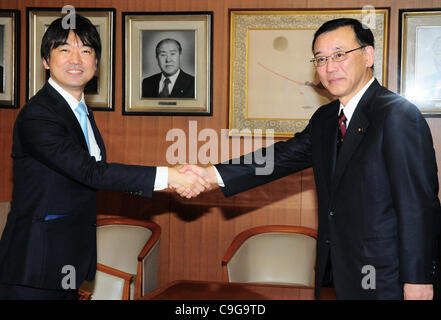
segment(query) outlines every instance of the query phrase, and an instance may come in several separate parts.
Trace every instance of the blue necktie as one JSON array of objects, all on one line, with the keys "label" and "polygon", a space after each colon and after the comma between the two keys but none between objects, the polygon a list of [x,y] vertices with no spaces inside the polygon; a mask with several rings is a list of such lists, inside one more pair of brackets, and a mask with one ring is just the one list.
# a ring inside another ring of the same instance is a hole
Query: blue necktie
[{"label": "blue necktie", "polygon": [[80,102],[76,108],[75,110],[79,116],[79,120],[84,136],[85,137],[88,149],[90,151],[89,139],[87,125],[88,119],[87,115],[86,106],[83,102]]}]

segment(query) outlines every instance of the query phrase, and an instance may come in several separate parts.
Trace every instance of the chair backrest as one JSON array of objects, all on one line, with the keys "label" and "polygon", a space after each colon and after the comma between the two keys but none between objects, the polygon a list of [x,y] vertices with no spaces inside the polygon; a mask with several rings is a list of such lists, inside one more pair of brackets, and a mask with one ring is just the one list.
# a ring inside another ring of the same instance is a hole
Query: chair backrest
[{"label": "chair backrest", "polygon": [[277,226],[262,226],[249,229],[244,231],[235,237],[222,260],[223,274],[224,281],[237,282],[246,282],[314,286],[314,270],[316,251],[316,240],[317,234],[316,230],[304,227],[275,225]]},{"label": "chair backrest", "polygon": [[130,298],[137,298],[155,289],[157,285],[157,278],[159,249],[159,245],[161,230],[160,226],[153,222],[122,218],[97,219],[97,263],[116,269],[125,273],[134,275],[135,281],[131,283]]},{"label": "chair backrest", "polygon": [[147,227],[125,223],[126,224],[117,224],[113,222],[102,220],[97,221],[97,262],[131,274],[137,274],[138,256],[152,235],[152,230]]}]

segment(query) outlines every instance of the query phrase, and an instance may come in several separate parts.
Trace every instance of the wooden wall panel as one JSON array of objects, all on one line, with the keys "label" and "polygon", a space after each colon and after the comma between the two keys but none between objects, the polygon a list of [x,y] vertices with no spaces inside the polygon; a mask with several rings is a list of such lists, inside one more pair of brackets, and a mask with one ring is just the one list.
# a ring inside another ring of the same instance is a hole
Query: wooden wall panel
[{"label": "wooden wall panel", "polygon": [[[106,144],[109,161],[146,165],[167,165],[166,152],[171,143],[165,140],[167,130],[178,127],[188,134],[189,121],[197,121],[198,129],[211,128],[217,131],[228,127],[228,107],[229,23],[228,12],[230,8],[294,9],[359,8],[367,4],[365,0],[346,0],[338,1],[324,0],[168,0],[154,1],[134,0],[130,1],[102,0],[95,1],[77,0],[60,1],[56,0],[1,0],[0,9],[21,9],[20,104],[25,102],[26,35],[26,7],[58,7],[68,4],[78,7],[109,7],[116,8],[115,106],[115,112],[95,112],[95,117]],[[248,228],[265,224],[288,224],[317,228],[317,204],[312,170],[309,169],[256,189],[225,199],[219,190],[215,190],[195,200],[188,200],[167,192],[156,192],[151,200],[110,191],[100,191],[98,209],[100,214],[111,214],[155,221],[162,227],[160,254],[159,286],[177,279],[206,279],[221,280],[220,260],[235,235]],[[214,41],[213,60],[213,117],[122,116],[122,78],[122,22],[121,15],[123,11],[214,11],[213,37]],[[368,3],[377,7],[390,7],[390,24],[388,66],[388,88],[397,91],[398,49],[398,8],[426,8],[441,7],[441,0],[373,0]],[[0,109],[0,201],[10,201],[12,192],[12,165],[11,155],[12,126],[19,111]],[[441,119],[428,119],[433,135],[439,168],[441,156]]]}]

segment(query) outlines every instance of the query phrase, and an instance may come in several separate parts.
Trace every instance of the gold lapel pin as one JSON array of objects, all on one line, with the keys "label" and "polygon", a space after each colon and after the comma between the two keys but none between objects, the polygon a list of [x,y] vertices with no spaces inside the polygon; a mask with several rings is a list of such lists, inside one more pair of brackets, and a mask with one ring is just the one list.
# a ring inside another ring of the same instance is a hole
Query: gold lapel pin
[{"label": "gold lapel pin", "polygon": [[358,130],[359,133],[362,133],[363,132],[363,128],[359,127]]}]

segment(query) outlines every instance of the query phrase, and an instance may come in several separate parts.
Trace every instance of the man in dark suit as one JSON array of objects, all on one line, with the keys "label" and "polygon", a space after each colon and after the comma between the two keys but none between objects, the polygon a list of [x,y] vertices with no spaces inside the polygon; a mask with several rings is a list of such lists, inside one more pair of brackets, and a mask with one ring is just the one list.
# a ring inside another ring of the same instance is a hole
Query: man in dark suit
[{"label": "man in dark suit", "polygon": [[142,82],[142,97],[149,98],[195,98],[195,92],[194,88],[195,84],[195,78],[192,76],[184,72],[180,67],[180,57],[182,53],[182,48],[180,43],[176,40],[167,38],[160,41],[156,47],[156,57],[161,73],[145,78]]},{"label": "man in dark suit", "polygon": [[85,279],[93,280],[96,269],[96,210],[98,189],[109,189],[122,191],[150,198],[153,191],[166,188],[168,183],[174,187],[185,186],[195,194],[203,190],[200,177],[178,175],[176,168],[141,166],[107,163],[105,146],[92,114],[84,105],[84,88],[95,73],[101,54],[101,44],[98,32],[89,20],[77,15],[75,29],[64,29],[61,18],[54,21],[43,36],[41,50],[44,67],[50,71],[50,78],[44,86],[21,110],[14,126],[12,151],[14,184],[11,208],[0,244],[0,299],[76,299],[77,290]]},{"label": "man in dark suit", "polygon": [[268,166],[260,154],[270,154],[268,148],[253,154],[253,163],[247,165],[242,156],[239,164],[221,164],[206,169],[187,166],[181,171],[192,170],[209,177],[211,183],[218,183],[227,197],[313,166],[318,198],[318,230],[315,281],[315,293],[318,298],[321,286],[333,283],[338,299],[432,299],[436,237],[439,232],[438,220],[440,215],[437,168],[430,130],[425,120],[417,108],[405,99],[383,88],[373,76],[374,53],[374,38],[372,32],[355,19],[337,19],[325,23],[316,31],[313,42],[314,63],[321,82],[328,91],[338,99],[318,109],[304,130],[291,139],[272,145],[274,170],[268,175],[257,175],[255,169]]}]

